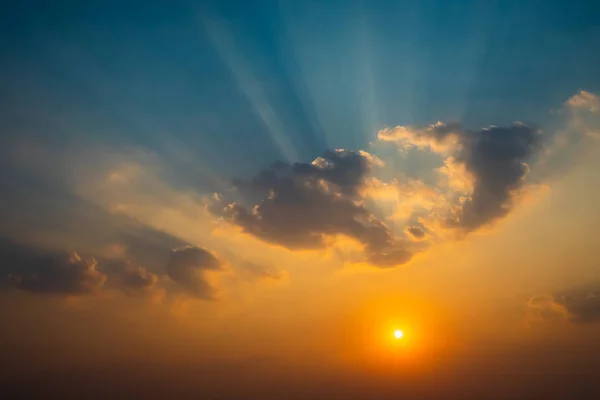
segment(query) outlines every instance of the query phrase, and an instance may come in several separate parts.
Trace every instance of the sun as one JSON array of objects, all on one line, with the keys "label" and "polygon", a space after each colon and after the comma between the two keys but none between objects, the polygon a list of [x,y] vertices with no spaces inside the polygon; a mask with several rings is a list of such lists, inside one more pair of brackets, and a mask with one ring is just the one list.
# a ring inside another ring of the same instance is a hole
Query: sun
[{"label": "sun", "polygon": [[404,335],[402,331],[400,330],[395,330],[394,333],[394,337],[397,339],[401,339]]}]

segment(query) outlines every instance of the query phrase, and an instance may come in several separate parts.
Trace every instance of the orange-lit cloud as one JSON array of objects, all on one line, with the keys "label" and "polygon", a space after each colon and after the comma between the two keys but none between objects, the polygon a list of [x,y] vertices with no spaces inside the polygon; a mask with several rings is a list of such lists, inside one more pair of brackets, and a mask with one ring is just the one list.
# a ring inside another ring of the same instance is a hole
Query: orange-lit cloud
[{"label": "orange-lit cloud", "polygon": [[591,112],[596,113],[600,112],[600,98],[596,95],[590,92],[582,90],[567,100],[566,105],[572,109],[577,110],[583,110]]},{"label": "orange-lit cloud", "polygon": [[447,187],[462,196],[453,199],[459,202],[459,207],[453,214],[451,209],[447,221],[448,225],[468,231],[474,230],[506,215],[510,211],[513,194],[522,188],[529,168],[526,163],[539,151],[541,140],[539,133],[523,124],[518,123],[510,127],[502,128],[493,126],[476,131],[462,129],[459,124],[446,124],[439,122],[437,124],[418,130],[401,127],[381,131],[379,135],[380,140],[393,141],[399,144],[401,149],[406,149],[411,146],[441,154],[446,158],[442,167],[438,170],[445,179]]},{"label": "orange-lit cloud", "polygon": [[441,154],[452,152],[460,143],[461,126],[457,123],[449,123],[437,122],[436,124],[423,128],[419,128],[400,126],[393,128],[387,128],[378,132],[378,139],[382,141],[388,141],[397,143],[402,149],[407,150],[414,147],[423,150],[430,150]]}]

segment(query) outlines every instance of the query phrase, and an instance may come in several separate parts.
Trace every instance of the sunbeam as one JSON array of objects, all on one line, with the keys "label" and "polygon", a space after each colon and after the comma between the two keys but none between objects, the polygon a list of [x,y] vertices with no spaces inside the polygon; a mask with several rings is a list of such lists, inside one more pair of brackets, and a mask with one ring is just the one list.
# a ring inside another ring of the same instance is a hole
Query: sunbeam
[{"label": "sunbeam", "polygon": [[286,128],[279,118],[260,83],[255,77],[251,69],[244,59],[242,55],[236,48],[234,40],[232,36],[223,23],[216,16],[212,15],[208,16],[205,12],[199,12],[198,15],[202,25],[206,30],[222,58],[231,71],[240,87],[268,131],[272,139],[279,149],[287,162],[294,162],[299,160],[298,155],[289,137],[285,134]]}]

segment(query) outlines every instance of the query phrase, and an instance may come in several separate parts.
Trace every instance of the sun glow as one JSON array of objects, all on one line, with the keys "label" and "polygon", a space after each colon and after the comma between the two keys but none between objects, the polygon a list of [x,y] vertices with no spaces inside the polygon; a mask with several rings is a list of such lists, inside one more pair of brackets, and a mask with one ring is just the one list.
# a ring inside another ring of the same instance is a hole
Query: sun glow
[{"label": "sun glow", "polygon": [[404,335],[404,333],[400,330],[395,330],[394,333],[394,337],[397,339],[401,339]]}]

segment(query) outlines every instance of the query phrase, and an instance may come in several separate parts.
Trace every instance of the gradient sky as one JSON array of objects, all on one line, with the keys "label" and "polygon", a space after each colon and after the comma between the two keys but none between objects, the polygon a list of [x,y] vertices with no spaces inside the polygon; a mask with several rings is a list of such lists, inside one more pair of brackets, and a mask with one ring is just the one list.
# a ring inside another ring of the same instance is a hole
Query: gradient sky
[{"label": "gradient sky", "polygon": [[[600,7],[592,1],[226,1],[12,2],[0,15],[0,300],[2,383],[6,394],[63,398],[376,399],[380,398],[501,399],[594,398],[600,394],[600,251],[598,247],[600,146]],[[397,328],[405,333],[400,341],[393,337]]]}]

